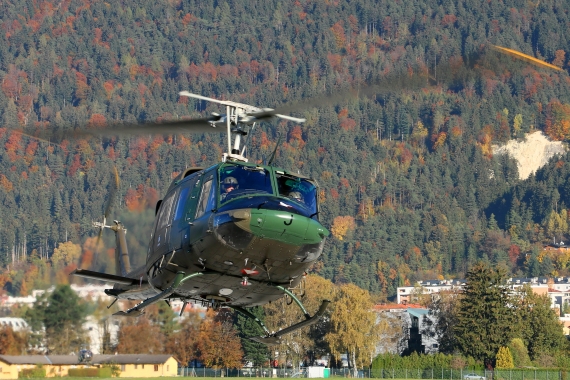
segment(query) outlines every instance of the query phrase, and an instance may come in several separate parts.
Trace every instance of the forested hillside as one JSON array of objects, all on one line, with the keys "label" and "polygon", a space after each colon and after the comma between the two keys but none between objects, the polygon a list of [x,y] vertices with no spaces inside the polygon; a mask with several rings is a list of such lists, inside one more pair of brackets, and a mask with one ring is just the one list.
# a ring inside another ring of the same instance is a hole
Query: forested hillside
[{"label": "forested hillside", "polygon": [[[54,144],[25,137],[11,129],[68,131],[77,126],[96,128],[106,122],[164,120],[221,111],[215,107],[177,96],[182,89],[212,97],[269,107],[372,82],[395,73],[412,76],[424,72],[430,76],[422,90],[398,89],[371,97],[348,96],[343,101],[299,112],[308,122],[265,124],[254,136],[253,160],[269,157],[280,133],[286,141],[278,152],[277,165],[312,176],[321,184],[322,218],[334,233],[314,271],[338,283],[351,282],[385,296],[394,295],[396,286],[438,276],[461,276],[476,259],[505,265],[515,274],[568,274],[567,260],[545,259],[540,247],[554,232],[562,239],[568,232],[567,213],[570,174],[565,157],[526,182],[519,182],[515,163],[504,157],[492,157],[491,144],[524,137],[525,132],[540,129],[556,141],[570,138],[570,82],[566,73],[570,43],[569,1],[556,2],[403,0],[393,1],[177,1],[124,0],[119,2],[79,0],[4,0],[0,5],[0,147],[0,263],[9,270],[0,275],[0,286],[16,295],[55,280],[62,282],[75,265],[113,270],[105,253],[93,264],[92,220],[100,220],[112,183],[113,164],[118,168],[122,185],[111,218],[120,218],[128,228],[134,264],[143,262],[155,205],[174,174],[189,166],[207,166],[219,160],[221,137],[188,135],[68,140]],[[562,73],[529,65],[521,69],[509,59],[493,65],[474,64],[471,57],[486,55],[491,43],[516,49],[564,68]],[[449,81],[444,74],[469,61],[472,73]],[[549,223],[553,217],[561,227],[554,231]]]}]

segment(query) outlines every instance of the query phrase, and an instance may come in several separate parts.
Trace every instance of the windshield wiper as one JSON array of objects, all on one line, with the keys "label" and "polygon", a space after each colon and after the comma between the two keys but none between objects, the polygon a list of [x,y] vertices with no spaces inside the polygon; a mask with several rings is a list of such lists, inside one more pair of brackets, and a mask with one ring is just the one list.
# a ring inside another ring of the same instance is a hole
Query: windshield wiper
[{"label": "windshield wiper", "polygon": [[250,171],[265,172],[265,169],[261,167],[254,167],[244,166],[243,169],[246,170]]}]

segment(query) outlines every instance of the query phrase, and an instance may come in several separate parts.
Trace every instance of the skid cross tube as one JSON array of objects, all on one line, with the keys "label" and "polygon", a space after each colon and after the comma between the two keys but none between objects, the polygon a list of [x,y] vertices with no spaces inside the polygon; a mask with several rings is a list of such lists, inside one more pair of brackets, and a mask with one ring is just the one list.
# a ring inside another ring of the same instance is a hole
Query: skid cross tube
[{"label": "skid cross tube", "polygon": [[239,312],[245,316],[255,321],[264,331],[267,336],[270,336],[271,334],[265,324],[256,316],[254,314],[243,308],[238,306],[232,306],[228,305],[230,308]]},{"label": "skid cross tube", "polygon": [[319,309],[312,317],[310,316],[305,320],[291,326],[285,328],[275,333],[261,337],[250,337],[249,339],[263,344],[272,345],[279,344],[281,336],[301,328],[313,325],[323,316],[330,302],[329,300],[324,300],[321,305]]},{"label": "skid cross tube", "polygon": [[286,288],[278,285],[278,286],[275,287],[279,289],[282,291],[292,298],[295,301],[302,311],[306,319],[308,319],[312,317],[310,315],[304,307],[300,300],[289,290]]},{"label": "skid cross tube", "polygon": [[307,311],[299,299],[288,289],[282,286],[276,285],[276,288],[282,291],[293,299],[299,307],[305,316],[305,320],[285,328],[275,333],[270,333],[263,323],[254,315],[248,311],[239,307],[231,307],[251,318],[261,326],[265,332],[266,335],[261,337],[250,337],[249,339],[263,344],[272,345],[279,344],[281,336],[304,327],[313,325],[323,316],[330,302],[329,300],[324,300],[316,313],[312,317]]},{"label": "skid cross tube", "polygon": [[199,272],[195,273],[185,276],[185,272],[177,272],[177,273],[171,285],[167,288],[161,292],[156,295],[145,300],[141,303],[126,311],[119,311],[113,315],[120,316],[138,316],[142,314],[142,310],[148,306],[168,297],[174,293],[178,287],[191,278],[199,276],[204,274],[204,272]]}]

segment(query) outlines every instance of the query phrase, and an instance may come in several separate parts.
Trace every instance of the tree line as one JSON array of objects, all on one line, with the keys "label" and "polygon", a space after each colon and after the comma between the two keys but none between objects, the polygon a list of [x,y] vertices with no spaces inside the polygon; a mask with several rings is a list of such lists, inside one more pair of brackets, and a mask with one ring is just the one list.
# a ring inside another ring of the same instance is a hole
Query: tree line
[{"label": "tree line", "polygon": [[[340,93],[348,86],[379,84],[371,97],[347,96],[333,104],[298,111],[308,121],[301,126],[285,123],[265,124],[252,137],[251,159],[259,163],[271,155],[280,134],[284,138],[275,163],[313,177],[321,184],[321,220],[335,232],[314,272],[338,284],[353,283],[383,297],[393,296],[398,286],[429,278],[462,277],[477,260],[506,265],[513,275],[569,274],[566,262],[542,261],[539,247],[554,234],[565,237],[561,227],[548,227],[544,212],[565,210],[552,182],[528,187],[528,195],[509,196],[515,186],[524,186],[511,159],[493,156],[491,146],[539,129],[555,140],[568,140],[570,86],[564,75],[496,56],[488,48],[489,43],[514,48],[567,69],[569,49],[567,3],[476,3],[469,0],[413,2],[363,1],[267,3],[224,1],[207,5],[197,1],[160,3],[144,0],[127,0],[116,6],[82,0],[46,1],[39,6],[32,1],[6,1],[1,4],[0,63],[0,209],[0,263],[5,270],[0,277],[0,286],[11,294],[27,294],[31,289],[24,279],[35,273],[49,273],[35,285],[45,287],[56,278],[63,283],[67,269],[54,270],[50,259],[60,244],[71,242],[83,247],[80,261],[97,270],[113,270],[105,252],[88,249],[92,220],[100,220],[107,196],[113,187],[112,165],[120,172],[121,184],[112,213],[129,227],[134,263],[142,262],[152,224],[152,211],[175,173],[191,166],[208,166],[220,159],[220,136],[169,136],[48,141],[31,139],[13,130],[20,127],[30,134],[48,130],[64,136],[77,126],[92,128],[119,121],[138,122],[194,117],[221,111],[214,106],[177,96],[181,90],[263,106],[303,101],[315,95]],[[412,89],[401,85],[394,78],[419,78]],[[563,172],[556,189],[560,196],[569,173]]]},{"label": "tree line", "polygon": [[[99,325],[101,348],[101,353],[141,354],[166,353],[175,355],[182,364],[189,365],[194,361],[199,361],[209,368],[237,368],[249,362],[257,366],[266,365],[297,366],[304,362],[311,363],[322,356],[330,353],[339,360],[342,353],[351,352],[351,365],[356,368],[368,366],[377,341],[372,297],[369,292],[354,285],[335,286],[332,282],[316,275],[309,275],[303,282],[305,295],[303,299],[307,309],[312,315],[326,298],[335,304],[316,325],[286,335],[275,349],[281,353],[277,359],[266,345],[251,341],[249,337],[264,336],[263,330],[251,320],[225,308],[215,312],[211,308],[204,312],[189,312],[179,319],[167,304],[162,302],[145,309],[145,314],[139,318],[113,319],[112,314],[118,310],[117,305],[109,309],[100,301],[87,302],[78,298],[68,285],[61,285],[37,299],[33,306],[12,309],[11,315],[24,318],[30,324],[30,331],[17,333],[5,326],[0,334],[0,354],[23,354],[27,353],[56,354],[69,354],[89,345],[89,339],[82,325],[88,315]],[[262,307],[254,308],[253,312],[258,315],[271,331],[277,331],[302,320],[306,317],[291,299],[285,298]],[[111,331],[114,323],[120,324],[116,339],[112,338]],[[351,322],[355,316],[359,321],[358,325]]]},{"label": "tree line", "polygon": [[[332,366],[341,365],[341,355],[346,354],[349,366],[355,373],[362,368],[424,369],[429,368],[463,369],[468,367],[505,368],[534,366],[569,368],[568,354],[570,347],[556,314],[550,307],[550,299],[545,295],[536,295],[529,286],[513,290],[506,283],[506,268],[494,268],[480,261],[468,271],[466,286],[461,293],[415,294],[430,312],[422,321],[420,333],[425,337],[435,338],[438,343],[438,354],[424,356],[409,347],[403,350],[405,358],[398,355],[400,349],[408,346],[406,331],[412,327],[402,320],[374,310],[374,299],[369,292],[352,284],[338,286],[320,276],[310,275],[304,280],[305,294],[303,300],[309,313],[314,313],[324,299],[333,300],[332,305],[318,323],[283,336],[281,342],[270,350],[263,344],[251,341],[250,337],[263,335],[261,328],[252,321],[227,309],[209,310],[203,315],[195,312],[186,313],[185,319],[177,318],[165,302],[148,308],[144,316],[136,319],[121,319],[117,340],[111,339],[109,324],[116,321],[110,317],[117,307],[108,309],[101,302],[84,302],[67,286],[59,286],[53,292],[38,299],[32,308],[14,309],[12,315],[24,317],[30,325],[31,333],[16,333],[5,327],[0,334],[0,354],[19,354],[35,352],[54,354],[67,354],[89,344],[81,325],[85,317],[90,314],[101,326],[101,353],[172,353],[183,365],[197,360],[212,368],[237,368],[248,362],[256,366],[270,365],[298,367],[301,363],[309,365],[324,356],[330,356]],[[274,332],[301,320],[304,316],[298,307],[286,298],[251,310]],[[375,356],[378,346],[389,347],[395,340],[400,340],[394,353]]]}]

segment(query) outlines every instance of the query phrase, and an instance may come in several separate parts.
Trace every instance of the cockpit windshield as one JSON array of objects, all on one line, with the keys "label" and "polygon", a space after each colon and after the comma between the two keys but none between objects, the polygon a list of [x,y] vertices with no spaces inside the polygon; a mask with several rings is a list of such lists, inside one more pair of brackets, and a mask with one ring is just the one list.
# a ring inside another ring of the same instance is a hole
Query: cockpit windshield
[{"label": "cockpit windshield", "polygon": [[314,184],[308,180],[283,173],[277,172],[277,179],[279,195],[286,197],[309,209],[311,214],[315,214],[317,211],[317,190],[315,184]]},{"label": "cockpit windshield", "polygon": [[271,174],[265,169],[260,167],[231,164],[226,164],[221,167],[219,172],[220,186],[220,199],[223,204],[232,199],[246,195],[262,195],[273,194],[273,189],[271,183]]}]

